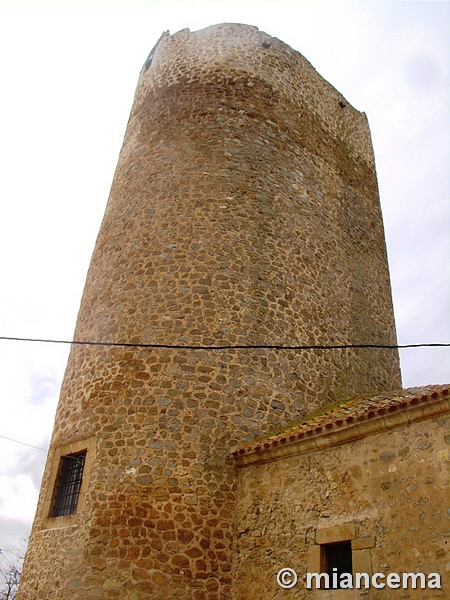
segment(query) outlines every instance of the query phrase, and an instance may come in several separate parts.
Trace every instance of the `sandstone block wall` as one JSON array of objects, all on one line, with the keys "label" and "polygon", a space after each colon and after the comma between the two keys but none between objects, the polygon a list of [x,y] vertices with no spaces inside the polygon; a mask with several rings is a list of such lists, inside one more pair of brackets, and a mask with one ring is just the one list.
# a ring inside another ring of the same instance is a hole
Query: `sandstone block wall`
[{"label": "sandstone block wall", "polygon": [[[187,345],[396,343],[383,231],[369,130],[365,116],[351,107],[299,53],[254,27],[225,24],[200,31],[163,35],[142,71],[110,195],[87,278],[75,334],[76,340]],[[19,596],[20,600],[48,598],[169,598],[196,600],[230,597],[235,501],[235,472],[227,460],[229,447],[292,421],[319,404],[360,393],[399,387],[398,357],[390,350],[293,351],[230,349],[221,351],[73,346],[62,388],[51,446]],[[72,517],[49,519],[46,507],[59,447],[89,441],[90,472],[82,508]]]},{"label": "sandstone block wall", "polygon": [[[337,433],[327,446],[325,436],[315,448],[304,451],[302,444],[289,456],[282,457],[284,446],[271,452],[261,449],[252,463],[239,469],[237,510],[238,514],[237,536],[238,544],[235,560],[234,599],[239,600],[256,600],[294,598],[313,598],[317,600],[355,600],[359,598],[382,600],[448,598],[450,587],[450,514],[450,419],[448,395],[444,395],[437,410],[426,405],[422,412],[412,417],[396,412],[397,425],[391,427],[387,417],[385,429],[371,434],[378,427],[372,418],[360,425],[356,439],[344,443]],[[354,572],[377,573],[440,573],[442,589],[411,589],[372,588],[357,590],[306,590],[306,572],[320,572],[320,545],[351,540]],[[294,569],[299,577],[298,584],[291,589],[282,589],[276,583],[276,573],[285,566]]]}]

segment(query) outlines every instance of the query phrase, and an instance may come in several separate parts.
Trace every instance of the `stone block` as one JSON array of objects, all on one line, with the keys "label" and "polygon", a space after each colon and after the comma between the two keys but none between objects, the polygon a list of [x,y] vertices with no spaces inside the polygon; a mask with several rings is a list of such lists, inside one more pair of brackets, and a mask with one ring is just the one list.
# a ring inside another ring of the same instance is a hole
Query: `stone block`
[{"label": "stone block", "polygon": [[365,538],[361,538],[353,539],[351,543],[352,550],[356,550],[374,547],[375,545],[375,538],[373,537],[363,537]]},{"label": "stone block", "polygon": [[353,540],[355,537],[355,526],[353,522],[322,529],[317,529],[316,534],[316,544],[326,544],[339,542],[344,541]]},{"label": "stone block", "polygon": [[367,573],[371,576],[372,570],[370,551],[368,548],[363,548],[365,549],[354,550],[352,551],[353,573]]}]

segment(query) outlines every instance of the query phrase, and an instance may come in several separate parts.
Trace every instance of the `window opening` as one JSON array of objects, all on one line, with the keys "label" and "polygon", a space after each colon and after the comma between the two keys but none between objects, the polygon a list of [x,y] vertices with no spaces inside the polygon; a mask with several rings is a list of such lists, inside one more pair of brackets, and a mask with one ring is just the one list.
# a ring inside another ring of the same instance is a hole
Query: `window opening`
[{"label": "window opening", "polygon": [[352,556],[351,541],[344,542],[334,543],[321,545],[321,571],[328,574],[331,589],[340,589],[340,578],[343,573],[352,574],[353,569],[352,562]]},{"label": "window opening", "polygon": [[76,512],[81,485],[86,455],[86,450],[61,457],[55,487],[51,513],[50,517],[55,517],[71,515]]}]

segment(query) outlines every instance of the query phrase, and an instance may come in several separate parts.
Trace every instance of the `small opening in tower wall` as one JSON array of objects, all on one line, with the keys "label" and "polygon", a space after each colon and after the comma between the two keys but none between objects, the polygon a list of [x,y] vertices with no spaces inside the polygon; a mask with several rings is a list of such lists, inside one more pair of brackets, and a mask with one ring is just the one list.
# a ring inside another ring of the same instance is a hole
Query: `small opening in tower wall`
[{"label": "small opening in tower wall", "polygon": [[340,589],[340,577],[343,573],[352,574],[353,567],[352,562],[352,556],[351,541],[326,544],[321,545],[321,572],[329,574],[330,589]]},{"label": "small opening in tower wall", "polygon": [[153,50],[149,55],[144,65],[144,70],[147,71],[151,65],[153,60]]},{"label": "small opening in tower wall", "polygon": [[86,450],[66,455],[61,457],[54,489],[53,499],[49,517],[56,517],[72,515],[76,512],[80,491],[86,455]]}]

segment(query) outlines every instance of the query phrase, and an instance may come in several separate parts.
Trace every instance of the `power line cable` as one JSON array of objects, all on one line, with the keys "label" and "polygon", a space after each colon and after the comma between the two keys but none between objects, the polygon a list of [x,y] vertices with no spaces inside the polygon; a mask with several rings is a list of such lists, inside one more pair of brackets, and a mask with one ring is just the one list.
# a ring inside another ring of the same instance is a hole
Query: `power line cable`
[{"label": "power line cable", "polygon": [[[8,441],[12,442],[28,447],[46,452],[48,452],[49,448],[44,449],[44,448],[39,447],[20,441],[0,434],[0,438],[4,439]],[[75,456],[68,454],[70,455],[65,455],[65,458],[68,459],[78,460],[77,456],[75,454]],[[1,549],[0,552],[1,554]]]},{"label": "power line cable", "polygon": [[311,344],[307,345],[259,344],[235,344],[210,346],[206,345],[159,344],[153,343],[106,342],[94,341],[44,339],[40,338],[24,338],[18,337],[0,336],[0,340],[39,343],[46,343],[72,345],[97,346],[110,347],[123,347],[157,349],[213,350],[248,349],[296,350],[322,350],[345,349],[399,349],[433,347],[450,347],[450,343],[429,343],[407,344],[335,344],[325,345]]},{"label": "power line cable", "polygon": [[29,444],[12,438],[2,435],[0,435],[0,438],[16,443],[22,445],[30,447],[36,449],[46,452],[47,452],[48,449],[46,449]]},{"label": "power line cable", "polygon": [[[9,341],[62,344],[71,345],[100,346],[105,347],[127,347],[159,349],[213,350],[242,349],[261,349],[284,350],[317,350],[340,349],[397,349],[431,347],[450,347],[450,343],[403,344],[405,345],[369,344],[313,345],[295,345],[291,346],[277,345],[229,345],[213,346],[191,345],[151,344],[144,344],[121,342],[101,342],[72,340],[74,341],[33,338],[25,338],[4,336],[0,336],[0,340]],[[22,445],[46,452],[48,449],[41,448],[0,434],[0,438]]]}]

